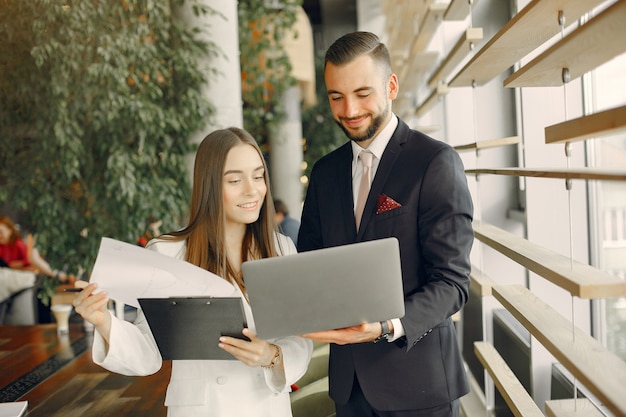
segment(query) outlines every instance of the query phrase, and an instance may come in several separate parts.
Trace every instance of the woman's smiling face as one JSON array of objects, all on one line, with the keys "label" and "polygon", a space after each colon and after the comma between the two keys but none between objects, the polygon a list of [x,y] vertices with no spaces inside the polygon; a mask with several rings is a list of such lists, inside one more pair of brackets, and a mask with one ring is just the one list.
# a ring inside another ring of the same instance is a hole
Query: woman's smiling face
[{"label": "woman's smiling face", "polygon": [[3,223],[0,223],[0,244],[8,244],[11,236],[11,231],[9,227]]},{"label": "woman's smiling face", "polygon": [[265,168],[262,160],[255,148],[247,144],[243,144],[232,148],[228,153],[225,164],[223,179],[223,203],[227,226],[251,224],[257,220],[267,192],[267,186],[265,180]]}]

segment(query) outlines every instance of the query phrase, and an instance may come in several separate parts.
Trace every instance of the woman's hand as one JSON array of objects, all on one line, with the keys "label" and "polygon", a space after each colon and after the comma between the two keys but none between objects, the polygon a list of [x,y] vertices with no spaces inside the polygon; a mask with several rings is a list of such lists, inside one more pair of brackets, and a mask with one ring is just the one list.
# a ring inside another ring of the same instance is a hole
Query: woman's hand
[{"label": "woman's hand", "polygon": [[247,328],[242,330],[242,334],[250,339],[249,341],[227,336],[220,337],[218,346],[232,355],[241,362],[251,367],[262,366],[269,366],[274,356],[276,351],[273,345],[265,341],[258,338],[255,332]]},{"label": "woman's hand", "polygon": [[77,313],[90,323],[93,324],[96,329],[108,343],[110,334],[111,322],[111,317],[110,313],[107,309],[108,299],[107,294],[103,291],[94,293],[98,285],[94,283],[88,284],[84,281],[75,281],[75,287],[84,289],[77,294],[72,303]]}]

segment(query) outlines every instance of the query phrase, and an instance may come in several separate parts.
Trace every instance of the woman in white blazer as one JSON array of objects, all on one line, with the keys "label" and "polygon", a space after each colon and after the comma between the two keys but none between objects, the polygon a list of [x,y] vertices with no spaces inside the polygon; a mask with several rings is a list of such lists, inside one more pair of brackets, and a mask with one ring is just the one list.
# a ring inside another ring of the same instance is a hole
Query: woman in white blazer
[{"label": "woman in white blazer", "polygon": [[[249,340],[221,336],[219,346],[234,356],[235,360],[173,360],[172,373],[165,400],[169,417],[213,416],[218,417],[288,417],[292,416],[289,396],[290,388],[306,371],[312,352],[312,342],[296,336],[267,341],[257,338],[240,266],[246,260],[292,254],[297,251],[290,239],[278,234],[266,166],[260,150],[254,139],[243,129],[230,128],[212,132],[201,142],[196,155],[189,225],[182,230],[165,235],[150,242],[148,248],[169,256],[180,258],[223,277],[232,284],[234,293],[242,297],[249,327],[242,332]],[[135,376],[149,375],[161,369],[162,359],[143,313],[139,310],[137,320],[133,323],[117,319],[105,309],[108,299],[105,291],[93,293],[97,284],[77,283],[83,288],[74,301],[75,310],[96,328],[92,350],[94,362],[113,372]]]}]

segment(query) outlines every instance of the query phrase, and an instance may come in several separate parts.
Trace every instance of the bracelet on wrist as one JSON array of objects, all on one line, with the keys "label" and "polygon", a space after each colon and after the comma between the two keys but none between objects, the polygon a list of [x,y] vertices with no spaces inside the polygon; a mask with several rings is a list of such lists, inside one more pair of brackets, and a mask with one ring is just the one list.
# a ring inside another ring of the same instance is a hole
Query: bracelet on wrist
[{"label": "bracelet on wrist", "polygon": [[277,365],[279,364],[281,357],[281,352],[279,346],[275,344],[270,344],[274,349],[274,354],[268,365],[262,365],[261,367],[265,369],[269,369],[273,368]]}]

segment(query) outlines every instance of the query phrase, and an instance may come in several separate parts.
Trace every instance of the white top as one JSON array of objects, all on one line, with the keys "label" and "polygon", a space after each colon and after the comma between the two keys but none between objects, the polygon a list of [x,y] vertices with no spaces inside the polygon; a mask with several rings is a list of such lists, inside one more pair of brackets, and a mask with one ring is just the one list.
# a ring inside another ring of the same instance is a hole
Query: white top
[{"label": "white top", "polygon": [[[366,149],[374,155],[372,162],[371,173],[371,181],[374,180],[379,164],[381,157],[398,125],[398,117],[393,113],[392,116],[387,124],[370,144],[370,146]],[[365,150],[352,140],[353,159],[352,166],[353,192],[354,209],[356,210],[356,205],[358,194],[359,186],[363,172],[363,166],[358,157],[359,153]],[[394,330],[394,336],[388,341],[392,342],[405,335],[405,331],[399,318],[392,319]]]},{"label": "white top", "polygon": [[[172,373],[164,404],[168,407],[168,417],[192,417],[196,416],[229,417],[235,416],[258,417],[292,417],[289,394],[291,384],[295,383],[306,371],[312,354],[312,341],[292,336],[269,341],[280,346],[283,355],[284,371],[248,366],[237,360],[172,360]],[[108,353],[103,338],[95,331],[92,352],[94,362],[110,371],[131,376],[145,376],[156,372],[162,367],[162,359],[143,313],[139,309],[136,321],[132,323],[112,317],[110,343]],[[154,251],[184,260],[185,243],[160,240],[150,246]],[[278,234],[279,248],[284,256],[297,252],[291,239]],[[241,296],[250,329],[255,330],[250,306],[237,288],[236,293]]]}]

